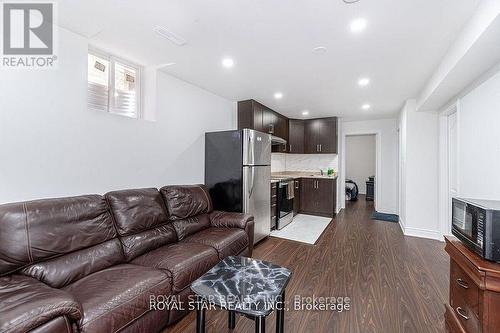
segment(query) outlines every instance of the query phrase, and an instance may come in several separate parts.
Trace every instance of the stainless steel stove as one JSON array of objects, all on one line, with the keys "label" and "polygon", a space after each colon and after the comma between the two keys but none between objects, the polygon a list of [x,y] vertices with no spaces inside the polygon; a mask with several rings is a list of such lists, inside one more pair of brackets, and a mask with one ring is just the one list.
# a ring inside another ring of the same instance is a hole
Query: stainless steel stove
[{"label": "stainless steel stove", "polygon": [[290,177],[282,176],[274,176],[270,179],[278,181],[277,188],[277,216],[276,223],[273,227],[279,230],[283,228],[287,225],[292,222],[293,218],[294,183],[294,179]]}]

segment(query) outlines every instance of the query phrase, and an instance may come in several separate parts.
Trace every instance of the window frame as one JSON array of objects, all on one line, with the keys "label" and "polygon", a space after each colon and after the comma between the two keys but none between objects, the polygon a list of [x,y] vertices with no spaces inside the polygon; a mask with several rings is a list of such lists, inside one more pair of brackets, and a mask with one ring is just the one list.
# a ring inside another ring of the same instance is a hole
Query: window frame
[{"label": "window frame", "polygon": [[[108,81],[108,90],[107,113],[121,116],[133,119],[143,119],[142,109],[142,77],[143,67],[138,64],[97,48],[90,46],[88,48],[87,57],[88,59],[88,54],[102,58],[109,62]],[[137,99],[136,108],[136,117],[132,117],[112,111],[111,104],[111,100],[114,96],[115,90],[115,65],[117,62],[133,69],[136,71],[136,101]],[[88,69],[89,64],[87,62],[87,85],[88,83]]]}]

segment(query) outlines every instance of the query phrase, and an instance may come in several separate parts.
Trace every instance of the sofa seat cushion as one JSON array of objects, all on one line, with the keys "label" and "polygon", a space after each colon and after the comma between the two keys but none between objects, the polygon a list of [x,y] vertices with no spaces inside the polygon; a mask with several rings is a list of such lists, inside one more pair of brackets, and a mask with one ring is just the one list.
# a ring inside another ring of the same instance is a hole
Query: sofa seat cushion
[{"label": "sofa seat cushion", "polygon": [[141,265],[166,270],[172,275],[173,293],[177,294],[190,284],[209,270],[219,262],[219,258],[217,252],[212,247],[197,243],[177,243],[172,245],[168,245],[154,250],[136,258],[131,263],[137,265]]},{"label": "sofa seat cushion", "polygon": [[83,308],[84,315],[79,324],[81,332],[115,332],[128,325],[150,311],[150,295],[171,295],[171,278],[168,273],[156,269],[128,264],[120,264],[87,276],[65,287],[64,290],[72,294],[81,304]]},{"label": "sofa seat cushion", "polygon": [[233,228],[216,228],[212,227],[196,233],[184,239],[181,243],[198,243],[210,246],[217,250],[219,257],[221,260],[230,255],[236,255],[243,251],[249,244],[248,237],[244,230]]}]

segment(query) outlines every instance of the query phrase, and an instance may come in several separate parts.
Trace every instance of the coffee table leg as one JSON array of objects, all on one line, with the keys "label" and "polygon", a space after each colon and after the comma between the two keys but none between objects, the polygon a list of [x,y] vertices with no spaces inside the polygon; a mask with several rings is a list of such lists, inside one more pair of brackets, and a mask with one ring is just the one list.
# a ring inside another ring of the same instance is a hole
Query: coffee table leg
[{"label": "coffee table leg", "polygon": [[228,311],[228,328],[230,329],[234,329],[236,325],[236,316],[234,311]]},{"label": "coffee table leg", "polygon": [[205,333],[205,309],[203,306],[199,306],[197,310],[196,328],[196,332],[199,333]]},{"label": "coffee table leg", "polygon": [[265,317],[263,316],[257,316],[259,317],[255,317],[255,333],[265,333]]},{"label": "coffee table leg", "polygon": [[281,303],[279,308],[277,309],[276,314],[276,333],[283,333],[284,331],[284,316],[285,312],[284,308],[285,304],[285,292],[284,290],[281,296]]}]

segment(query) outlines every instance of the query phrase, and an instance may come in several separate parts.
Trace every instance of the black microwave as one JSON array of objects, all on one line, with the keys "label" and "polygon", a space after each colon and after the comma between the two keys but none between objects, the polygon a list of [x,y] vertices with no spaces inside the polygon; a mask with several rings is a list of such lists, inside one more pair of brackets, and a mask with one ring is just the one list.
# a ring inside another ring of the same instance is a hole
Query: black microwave
[{"label": "black microwave", "polygon": [[500,262],[500,201],[452,198],[452,233],[468,247],[483,258],[491,261]]}]

